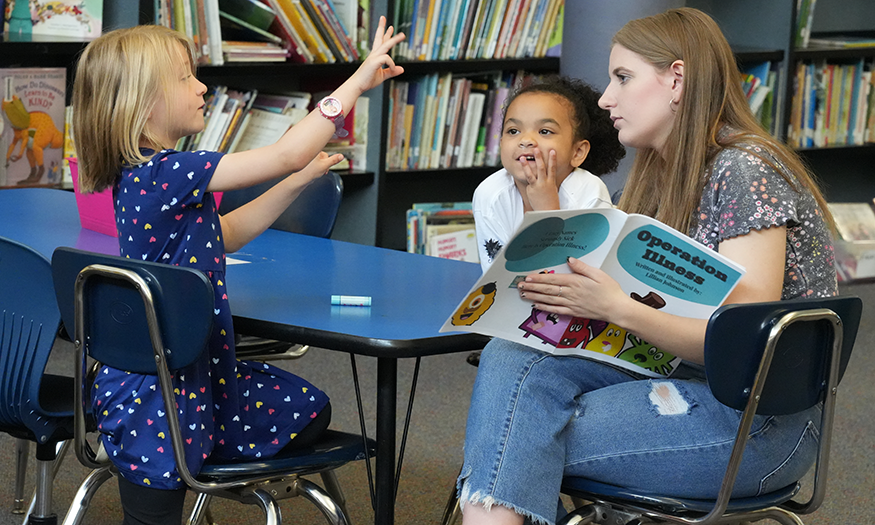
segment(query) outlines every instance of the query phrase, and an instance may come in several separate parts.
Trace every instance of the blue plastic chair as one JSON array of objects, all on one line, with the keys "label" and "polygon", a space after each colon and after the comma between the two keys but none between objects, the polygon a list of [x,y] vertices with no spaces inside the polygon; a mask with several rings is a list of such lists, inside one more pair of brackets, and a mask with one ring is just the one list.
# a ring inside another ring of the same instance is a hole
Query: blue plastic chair
[{"label": "blue plastic chair", "polygon": [[63,453],[58,445],[72,438],[73,420],[73,408],[70,396],[73,386],[73,378],[49,374],[45,370],[60,325],[60,317],[54,297],[50,263],[45,257],[25,245],[0,237],[0,430],[16,438],[18,455],[17,461],[16,498],[17,510],[21,511],[24,476],[26,471],[29,442],[36,443],[37,476],[35,496],[25,523],[56,523],[56,516],[52,512],[52,488],[54,475]]},{"label": "blue plastic chair", "polygon": [[[332,233],[343,194],[343,183],[341,177],[335,172],[330,172],[312,181],[270,227],[274,229],[319,237],[328,238]],[[227,213],[253,200],[280,182],[280,178],[246,188],[224,192],[219,210],[221,214]]]},{"label": "blue plastic chair", "polygon": [[[343,181],[336,172],[331,171],[311,182],[270,227],[274,229],[329,239],[333,231],[343,194]],[[262,361],[295,359],[303,356],[308,350],[310,346],[291,344],[286,342],[249,335],[237,334],[236,352],[239,358]],[[255,199],[278,183],[280,179],[241,189],[224,192],[219,212],[225,214]]]},{"label": "blue plastic chair", "polygon": [[[660,523],[702,524],[752,522],[769,519],[788,525],[802,524],[798,515],[811,513],[821,506],[825,492],[837,388],[849,360],[861,316],[862,301],[856,297],[830,298],[723,306],[711,316],[706,334],[705,363],[709,385],[714,396],[724,404],[743,412],[720,491],[714,500],[695,500],[673,497],[669,485],[660,495],[573,477],[564,478],[562,491],[573,498],[592,502],[575,510],[558,523],[565,525],[600,523],[625,524]],[[754,497],[730,498],[755,414],[780,415],[801,411],[823,402],[819,444],[812,493],[807,503],[799,503],[793,499],[801,488],[798,482],[770,493]]]},{"label": "blue plastic chair", "polygon": [[[110,462],[98,456],[85,439],[86,414],[83,408],[86,386],[82,373],[88,356],[108,366],[131,372],[157,374],[165,404],[177,468],[184,484],[200,494],[189,523],[200,523],[212,495],[261,506],[268,524],[281,524],[281,514],[276,500],[300,495],[314,503],[332,525],[349,523],[342,502],[335,497],[332,470],[351,461],[369,458],[374,454],[375,443],[369,440],[366,446],[360,435],[328,431],[317,445],[257,461],[215,463],[210,461],[197,473],[190,472],[185,464],[170,374],[200,358],[212,329],[214,299],[212,285],[203,273],[193,269],[95,254],[67,248],[58,248],[53,255],[52,264],[57,300],[65,325],[75,327],[74,343],[76,348],[75,382],[81,387],[75,389],[75,446],[79,460],[93,471],[79,488],[65,520],[66,525],[80,523],[92,497],[101,484],[114,473]],[[323,474],[326,490],[300,476],[308,474]]]}]

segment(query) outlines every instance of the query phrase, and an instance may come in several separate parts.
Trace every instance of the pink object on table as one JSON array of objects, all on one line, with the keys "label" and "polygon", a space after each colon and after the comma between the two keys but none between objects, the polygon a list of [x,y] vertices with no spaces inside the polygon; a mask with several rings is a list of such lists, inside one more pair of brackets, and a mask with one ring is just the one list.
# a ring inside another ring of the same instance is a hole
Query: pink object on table
[{"label": "pink object on table", "polygon": [[[114,208],[112,201],[112,189],[107,189],[98,193],[84,194],[80,193],[78,181],[78,163],[76,159],[68,159],[72,177],[81,226],[84,228],[115,237],[117,233],[115,221]],[[217,191],[214,195],[217,209],[221,201],[222,193]]]}]

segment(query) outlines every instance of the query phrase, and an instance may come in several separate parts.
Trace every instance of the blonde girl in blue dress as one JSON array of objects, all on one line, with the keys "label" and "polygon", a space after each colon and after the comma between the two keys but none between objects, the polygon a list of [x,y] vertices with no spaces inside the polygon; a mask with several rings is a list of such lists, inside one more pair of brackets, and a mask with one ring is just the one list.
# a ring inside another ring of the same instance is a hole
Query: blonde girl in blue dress
[{"label": "blonde girl in blue dress", "polygon": [[[160,26],[141,26],[113,31],[90,43],[79,60],[74,87],[74,136],[79,157],[80,187],[84,193],[112,188],[121,256],[197,268],[208,274],[215,291],[215,324],[207,354],[174,377],[188,468],[197,473],[207,456],[223,459],[270,457],[285,447],[299,447],[315,440],[331,419],[328,396],[305,380],[268,365],[236,361],[234,333],[225,280],[225,252],[235,252],[269,227],[308,184],[344,158],[320,152],[362,93],[403,72],[387,54],[403,37],[381,18],[372,50],[356,72],[274,145],[232,154],[203,151],[174,151],[177,140],[204,129],[204,98],[207,88],[194,76],[195,56],[191,42],[179,33]],[[126,525],[180,523],[185,490],[175,468],[164,409],[155,377],[103,367],[94,384],[92,406],[99,428],[101,442],[120,473],[119,484]],[[220,217],[212,193],[242,188],[280,177],[286,178],[254,201]]]}]

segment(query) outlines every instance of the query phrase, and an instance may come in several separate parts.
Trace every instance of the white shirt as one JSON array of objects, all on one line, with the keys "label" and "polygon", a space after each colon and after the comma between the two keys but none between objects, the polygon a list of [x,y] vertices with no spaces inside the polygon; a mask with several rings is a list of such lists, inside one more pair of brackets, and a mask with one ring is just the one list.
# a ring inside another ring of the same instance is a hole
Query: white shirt
[{"label": "white shirt", "polygon": [[[499,250],[505,246],[522,223],[524,215],[524,204],[513,178],[505,169],[501,169],[488,177],[479,184],[474,193],[472,203],[480,263],[484,272],[492,263]],[[608,208],[612,206],[609,191],[601,179],[585,170],[577,168],[561,183],[558,193],[560,209]]]}]

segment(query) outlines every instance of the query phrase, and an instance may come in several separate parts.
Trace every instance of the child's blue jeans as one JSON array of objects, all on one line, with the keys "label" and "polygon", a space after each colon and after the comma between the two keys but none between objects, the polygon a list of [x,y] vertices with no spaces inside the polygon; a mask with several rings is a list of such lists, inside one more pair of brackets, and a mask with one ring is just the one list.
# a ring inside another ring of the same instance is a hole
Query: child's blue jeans
[{"label": "child's blue jeans", "polygon": [[[462,507],[470,501],[489,507],[494,504],[508,507],[538,523],[555,523],[558,496],[563,475],[579,476],[615,485],[691,498],[713,498],[720,487],[741,414],[714,399],[706,383],[699,380],[642,380],[601,363],[580,358],[555,356],[504,340],[493,339],[482,352],[467,422],[464,464],[458,483]],[[781,488],[800,479],[812,465],[816,454],[820,406],[801,413],[780,417],[756,416],[734,491],[734,496],[751,496]]]}]

